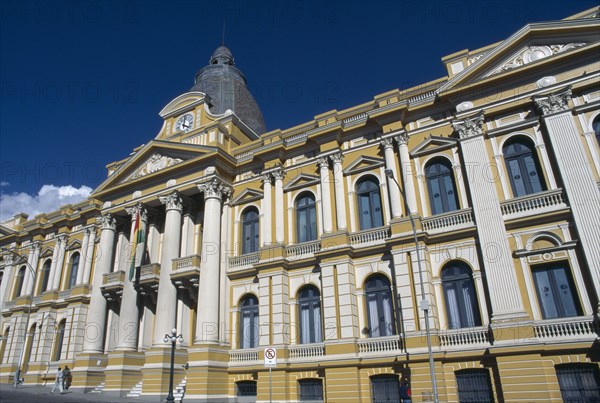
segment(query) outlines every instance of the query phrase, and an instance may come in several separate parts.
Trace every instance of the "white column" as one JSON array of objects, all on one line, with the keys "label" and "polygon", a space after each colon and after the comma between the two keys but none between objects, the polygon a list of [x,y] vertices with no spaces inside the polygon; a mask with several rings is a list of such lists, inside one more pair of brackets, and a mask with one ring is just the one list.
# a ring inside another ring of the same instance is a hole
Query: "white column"
[{"label": "white column", "polygon": [[320,157],[316,159],[320,167],[321,189],[321,203],[323,218],[323,233],[331,233],[332,231],[331,201],[329,179],[329,165],[327,157]]},{"label": "white column", "polygon": [[[38,271],[38,266],[41,249],[41,242],[34,242],[32,246],[32,253],[30,256],[31,258],[29,262],[36,275]],[[28,267],[26,271],[26,283],[24,289],[26,290],[25,295],[32,295],[35,283],[35,276]]]},{"label": "white column", "polygon": [[157,298],[155,324],[153,343],[153,347],[159,347],[166,348],[163,338],[167,334],[175,327],[176,323],[177,289],[171,280],[172,264],[172,260],[179,257],[181,236],[183,202],[181,197],[176,191],[167,196],[160,197],[161,203],[165,204],[166,214],[162,249],[160,263],[161,263],[159,285]]},{"label": "white column", "polygon": [[400,160],[402,175],[402,181],[405,193],[407,203],[409,207],[410,213],[417,213],[417,205],[416,196],[413,177],[414,177],[408,147],[408,142],[409,138],[408,134],[404,133],[397,136],[396,139],[398,143]]},{"label": "white column", "polygon": [[[283,179],[285,175],[283,168],[279,167],[278,169],[272,172],[272,174],[275,180],[275,208],[276,230],[276,235],[275,239],[277,244],[282,244],[284,241],[284,213],[283,190]],[[270,211],[265,211],[266,216]]]},{"label": "white column", "polygon": [[215,178],[209,182],[197,186],[204,194],[204,230],[201,253],[202,259],[202,267],[199,284],[195,343],[217,343],[219,339],[219,326],[220,276],[221,216],[222,198],[231,195],[231,188],[221,179]]},{"label": "white column", "polygon": [[263,225],[261,237],[263,246],[270,245],[272,242],[272,205],[271,207],[272,199],[271,173],[267,173],[262,176],[263,184],[263,197],[261,209],[263,214],[261,215],[263,216],[262,223]]},{"label": "white column", "polygon": [[48,281],[47,290],[49,290],[53,289],[53,277],[56,270],[59,251],[59,244],[60,244],[58,239],[56,239],[51,260],[50,270],[48,274]]},{"label": "white column", "polygon": [[334,190],[336,205],[336,211],[337,227],[338,231],[347,231],[346,216],[346,203],[345,201],[347,197],[344,190],[342,165],[343,159],[343,154],[340,152],[330,156],[333,163],[334,183]]},{"label": "white column", "polygon": [[[600,191],[594,177],[581,141],[581,137],[573,120],[568,104],[571,99],[571,91],[570,87],[545,97],[533,99],[540,111],[553,149],[576,226],[579,239],[596,292],[596,297],[600,296],[600,248],[598,248],[598,236],[600,229]],[[600,311],[600,302],[597,309]]]},{"label": "white column", "polygon": [[[402,202],[400,192],[397,185],[389,178],[387,178],[388,184],[387,188],[389,192],[392,216],[392,219],[398,218],[402,216]],[[395,179],[399,179],[397,172],[393,147],[393,138],[386,138],[381,140],[381,144],[384,151],[385,164],[386,168],[391,170]]]},{"label": "white column", "polygon": [[[68,237],[65,233],[58,236],[57,245],[58,243],[58,250],[56,264],[54,268],[54,272],[52,276],[52,285],[51,290],[58,290],[60,286],[60,281],[64,264],[66,247],[67,245]],[[103,284],[101,282],[97,284]]]},{"label": "white column", "polygon": [[91,290],[91,296],[84,335],[83,350],[84,353],[102,353],[107,310],[106,309],[107,302],[101,291],[100,286],[103,282],[103,275],[112,271],[116,225],[116,220],[111,214],[104,214],[96,220],[101,228],[101,235],[98,253],[98,259],[95,265],[94,272],[93,286]]},{"label": "white column", "polygon": [[81,246],[81,251],[79,267],[77,274],[76,283],[77,285],[81,284],[83,280],[85,263],[87,260],[88,249],[89,239],[89,232],[86,227],[84,233],[83,240]]},{"label": "white column", "polygon": [[[476,218],[481,251],[488,279],[490,299],[492,305],[493,321],[502,320],[509,320],[526,316],[511,252],[507,237],[506,229],[495,185],[477,170],[467,169],[467,178],[470,185],[473,212]],[[489,165],[489,158],[483,135],[483,114],[472,118],[452,123],[460,138],[460,149],[466,166],[483,167]]]},{"label": "white column", "polygon": [[[3,304],[7,297],[9,289],[8,285],[12,283],[14,267],[14,257],[10,254],[5,254],[3,257],[5,266],[2,281],[0,285],[0,310],[4,309],[3,308]],[[0,332],[4,331],[0,326]],[[0,318],[0,325],[2,322],[2,318]]]},{"label": "white column", "polygon": [[84,272],[82,282],[88,284],[90,283],[90,278],[92,263],[94,259],[94,251],[96,235],[96,227],[97,226],[93,225],[86,228],[86,231],[89,232],[89,236],[87,250],[86,258],[83,263],[84,263]]}]

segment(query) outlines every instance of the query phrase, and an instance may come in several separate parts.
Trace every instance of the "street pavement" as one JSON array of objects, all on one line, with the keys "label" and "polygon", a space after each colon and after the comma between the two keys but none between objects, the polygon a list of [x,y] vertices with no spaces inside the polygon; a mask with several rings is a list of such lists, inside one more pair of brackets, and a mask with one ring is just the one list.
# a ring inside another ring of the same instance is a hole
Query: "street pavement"
[{"label": "street pavement", "polygon": [[19,385],[18,389],[14,389],[11,384],[2,383],[0,386],[0,403],[58,403],[81,402],[89,402],[134,403],[140,403],[140,399],[112,397],[101,394],[95,394],[75,392],[69,390],[62,394],[57,393],[51,395],[52,383],[45,386]]}]

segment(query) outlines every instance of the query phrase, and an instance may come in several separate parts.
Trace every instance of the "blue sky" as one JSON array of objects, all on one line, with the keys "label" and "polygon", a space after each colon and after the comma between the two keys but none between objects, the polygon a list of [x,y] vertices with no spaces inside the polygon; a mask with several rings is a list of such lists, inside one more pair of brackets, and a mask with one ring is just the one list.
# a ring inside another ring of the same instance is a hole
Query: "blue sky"
[{"label": "blue sky", "polygon": [[238,67],[246,74],[252,92],[262,110],[268,130],[288,128],[304,122],[325,111],[350,107],[367,101],[385,91],[417,85],[446,74],[440,58],[465,48],[473,49],[502,40],[527,23],[560,19],[597,5],[596,1],[431,1],[349,2],[345,1],[301,2],[142,1],[32,2],[4,0],[0,7],[0,220],[10,217],[19,209],[33,214],[80,199],[105,178],[105,164],[128,156],[132,149],[154,138],[162,124],[157,112],[175,97],[192,88],[195,71],[206,65],[213,50],[221,43],[225,19],[225,44],[232,50]]}]

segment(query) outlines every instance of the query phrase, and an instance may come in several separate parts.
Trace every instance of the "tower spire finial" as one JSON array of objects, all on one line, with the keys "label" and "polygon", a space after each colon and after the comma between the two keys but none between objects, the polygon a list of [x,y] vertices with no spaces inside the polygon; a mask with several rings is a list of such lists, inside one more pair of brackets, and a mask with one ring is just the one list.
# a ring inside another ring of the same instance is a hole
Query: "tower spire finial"
[{"label": "tower spire finial", "polygon": [[226,18],[224,15],[223,19],[222,34],[222,42],[221,46],[225,46],[225,40],[224,42],[225,34],[225,28]]}]

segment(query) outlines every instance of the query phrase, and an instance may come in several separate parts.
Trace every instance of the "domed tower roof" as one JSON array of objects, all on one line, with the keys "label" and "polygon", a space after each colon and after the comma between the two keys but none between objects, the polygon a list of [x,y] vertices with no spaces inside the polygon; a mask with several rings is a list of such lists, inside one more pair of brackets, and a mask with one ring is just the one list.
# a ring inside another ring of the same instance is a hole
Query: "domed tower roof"
[{"label": "domed tower roof", "polygon": [[248,89],[246,79],[243,73],[235,67],[234,59],[230,50],[224,46],[219,46],[213,53],[207,66],[199,70],[195,76],[195,83],[190,91],[200,91],[210,96],[210,112],[214,114],[221,114],[230,109],[247,125],[258,134],[263,134],[266,130],[262,114],[255,100]]}]

